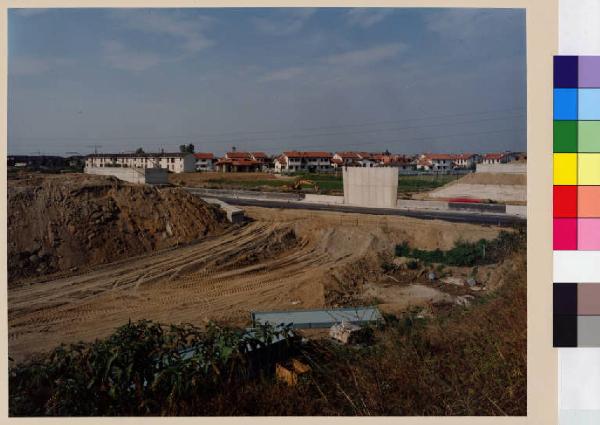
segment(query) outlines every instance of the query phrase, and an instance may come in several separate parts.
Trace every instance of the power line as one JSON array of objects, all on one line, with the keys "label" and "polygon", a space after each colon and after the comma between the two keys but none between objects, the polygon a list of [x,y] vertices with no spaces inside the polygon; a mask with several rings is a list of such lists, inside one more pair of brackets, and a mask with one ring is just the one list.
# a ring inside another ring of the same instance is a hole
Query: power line
[{"label": "power line", "polygon": [[[523,108],[510,108],[510,109],[442,115],[425,117],[416,117],[357,124],[350,124],[335,126],[314,127],[294,130],[276,130],[244,131],[240,130],[229,132],[176,136],[172,135],[156,136],[137,136],[115,137],[98,137],[90,138],[68,137],[55,137],[51,138],[45,137],[38,138],[32,137],[14,137],[13,140],[35,140],[52,141],[56,140],[91,141],[148,140],[181,139],[199,139],[205,137],[215,137],[239,134],[246,134],[250,135],[255,134],[284,133],[300,133],[321,130],[340,128],[356,128],[384,124],[397,123],[410,121],[429,120],[438,118],[442,119],[465,116],[487,115],[493,113],[517,111],[525,109]],[[516,116],[477,118],[463,122],[464,123],[503,119],[523,116],[521,113]],[[213,143],[234,143],[238,141],[246,141],[249,139],[235,139],[231,140],[217,140],[211,142]],[[289,137],[308,137],[319,136],[319,134],[301,135],[288,135],[286,136],[277,136],[278,139]],[[440,123],[428,125],[430,126],[449,125],[455,125],[461,123]],[[406,128],[414,128],[427,127],[429,126],[415,126]],[[379,130],[370,130],[367,132],[380,131],[385,131],[379,128]],[[341,135],[346,134],[353,134],[351,133],[341,133]],[[330,133],[334,136],[338,133]]]}]

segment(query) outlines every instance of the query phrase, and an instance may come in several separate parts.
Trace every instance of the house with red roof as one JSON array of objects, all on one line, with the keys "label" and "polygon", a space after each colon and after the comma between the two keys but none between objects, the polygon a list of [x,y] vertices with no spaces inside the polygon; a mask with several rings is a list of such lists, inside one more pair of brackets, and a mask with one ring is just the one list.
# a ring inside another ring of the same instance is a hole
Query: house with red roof
[{"label": "house with red roof", "polygon": [[507,151],[506,152],[488,153],[483,156],[483,164],[499,164],[511,162],[516,159],[516,155],[511,152]]},{"label": "house with red roof", "polygon": [[196,160],[196,171],[214,171],[214,153],[204,153],[200,152],[198,153],[193,153]]},{"label": "house with red roof", "polygon": [[280,173],[305,171],[306,172],[328,172],[333,171],[332,161],[333,156],[330,152],[318,151],[285,151],[275,159],[275,171]]},{"label": "house with red roof", "polygon": [[227,152],[224,157],[219,159],[215,165],[217,171],[224,172],[253,172],[260,171],[261,165],[250,152],[245,152],[234,151],[230,152]]},{"label": "house with red roof", "polygon": [[457,155],[449,154],[442,154],[426,153],[421,155],[420,155],[417,161],[417,169],[421,170],[430,171],[446,171],[451,170],[456,167],[455,160]]},{"label": "house with red roof", "polygon": [[469,169],[474,169],[477,163],[481,162],[481,155],[472,153],[462,153],[455,156],[454,161],[457,167]]}]

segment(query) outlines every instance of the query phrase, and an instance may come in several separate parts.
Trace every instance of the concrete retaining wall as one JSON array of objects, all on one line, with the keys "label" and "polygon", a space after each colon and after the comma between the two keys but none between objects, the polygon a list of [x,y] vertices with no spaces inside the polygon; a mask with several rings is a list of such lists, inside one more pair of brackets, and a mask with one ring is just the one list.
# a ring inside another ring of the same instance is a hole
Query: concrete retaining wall
[{"label": "concrete retaining wall", "polygon": [[508,163],[506,164],[477,164],[476,169],[476,173],[497,173],[520,174],[526,174],[527,170],[527,163]]},{"label": "concrete retaining wall", "polygon": [[85,167],[84,172],[88,174],[114,176],[121,180],[138,184],[168,184],[168,174],[166,169],[156,168],[143,168],[121,167]]},{"label": "concrete retaining wall", "polygon": [[186,190],[198,195],[210,197],[220,197],[237,198],[258,199],[273,200],[294,201],[298,201],[304,199],[304,194],[277,192],[266,192],[242,190],[212,189],[187,187]]},{"label": "concrete retaining wall", "polygon": [[394,167],[375,167],[371,168],[351,167],[344,167],[343,172],[344,200],[344,204],[369,207],[388,208],[392,208],[396,207],[397,198],[398,176],[398,169]]},{"label": "concrete retaining wall", "polygon": [[235,224],[244,222],[245,217],[245,213],[243,209],[230,205],[225,202],[215,198],[202,197],[201,199],[210,204],[216,205],[226,212],[227,220]]},{"label": "concrete retaining wall", "polygon": [[330,205],[338,205],[344,203],[344,197],[342,196],[323,195],[311,194],[305,194],[304,198],[304,202],[311,203],[320,203]]}]

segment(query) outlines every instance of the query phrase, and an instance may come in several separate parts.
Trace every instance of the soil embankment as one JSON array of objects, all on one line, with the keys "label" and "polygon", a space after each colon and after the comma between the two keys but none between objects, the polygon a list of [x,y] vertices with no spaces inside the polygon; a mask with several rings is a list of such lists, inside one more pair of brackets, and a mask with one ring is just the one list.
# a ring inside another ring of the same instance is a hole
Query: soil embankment
[{"label": "soil embankment", "polygon": [[517,205],[525,205],[527,197],[527,178],[526,174],[493,173],[473,173],[467,175],[440,188],[432,191],[418,198],[444,200],[455,198],[468,198],[498,202]]},{"label": "soil embankment", "polygon": [[8,267],[9,283],[32,276],[38,277],[59,272],[74,272],[81,268],[107,263],[165,248],[202,239],[207,236],[220,233],[227,225],[225,217],[219,209],[180,189],[152,187],[128,184],[111,177],[78,174],[49,176],[29,174],[18,179],[8,180]]}]

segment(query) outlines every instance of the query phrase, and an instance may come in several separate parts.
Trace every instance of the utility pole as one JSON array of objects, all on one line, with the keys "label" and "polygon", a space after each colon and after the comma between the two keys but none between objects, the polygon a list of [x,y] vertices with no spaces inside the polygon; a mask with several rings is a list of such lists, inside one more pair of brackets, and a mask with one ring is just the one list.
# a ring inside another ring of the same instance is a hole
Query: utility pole
[{"label": "utility pole", "polygon": [[98,148],[100,148],[103,146],[101,145],[96,144],[92,145],[85,146],[87,147],[95,149],[94,150],[94,154],[98,154]]}]

